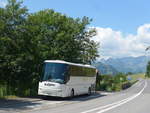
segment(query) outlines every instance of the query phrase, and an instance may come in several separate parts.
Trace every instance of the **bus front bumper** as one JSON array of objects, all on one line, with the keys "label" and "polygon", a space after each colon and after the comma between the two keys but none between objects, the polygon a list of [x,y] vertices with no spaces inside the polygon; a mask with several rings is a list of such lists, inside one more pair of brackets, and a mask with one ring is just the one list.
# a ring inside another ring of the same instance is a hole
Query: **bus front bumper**
[{"label": "bus front bumper", "polygon": [[61,97],[65,97],[63,95],[63,93],[61,89],[59,89],[55,90],[57,89],[53,90],[55,89],[51,90],[43,89],[39,88],[38,93],[38,95],[49,96]]}]

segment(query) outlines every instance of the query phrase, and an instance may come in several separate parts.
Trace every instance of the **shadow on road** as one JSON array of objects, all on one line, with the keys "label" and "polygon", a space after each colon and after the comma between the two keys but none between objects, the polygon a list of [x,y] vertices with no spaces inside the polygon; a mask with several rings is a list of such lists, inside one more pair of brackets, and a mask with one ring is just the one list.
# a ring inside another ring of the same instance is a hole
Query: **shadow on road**
[{"label": "shadow on road", "polygon": [[64,98],[52,97],[43,97],[44,100],[48,100],[61,101],[87,101],[93,99],[99,98],[104,96],[108,96],[106,95],[105,95],[98,93],[94,93],[96,94],[89,95],[85,94],[85,95],[76,96],[72,98],[66,97],[68,98]]},{"label": "shadow on road", "polygon": [[43,105],[44,102],[49,103],[62,102],[60,101],[65,102],[73,102],[78,101],[78,102],[82,101],[86,101],[94,99],[105,96],[107,95],[98,94],[100,93],[96,93],[91,95],[86,95],[76,96],[72,98],[66,98],[50,97],[46,97],[43,99],[40,98],[42,97],[31,98],[27,98],[11,99],[0,99],[0,112],[9,112],[14,111],[18,112],[24,110],[29,110],[34,108],[35,106],[38,107]]},{"label": "shadow on road", "polygon": [[8,112],[20,110],[32,109],[28,106],[40,105],[42,103],[38,103],[37,99],[36,101],[22,100],[17,99],[19,100],[15,99],[0,99],[0,112],[3,111]]}]

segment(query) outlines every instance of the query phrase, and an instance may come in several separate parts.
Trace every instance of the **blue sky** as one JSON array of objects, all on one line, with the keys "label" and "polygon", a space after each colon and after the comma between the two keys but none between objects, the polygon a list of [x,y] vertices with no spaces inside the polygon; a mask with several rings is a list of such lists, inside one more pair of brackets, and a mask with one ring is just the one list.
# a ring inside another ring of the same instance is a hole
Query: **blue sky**
[{"label": "blue sky", "polygon": [[150,5],[150,0],[37,0],[24,0],[24,4],[28,7],[30,12],[35,12],[44,9],[48,8],[53,9],[56,11],[60,12],[72,17],[80,17],[87,16],[93,19],[93,21],[91,24],[91,26],[110,27],[115,30],[118,30],[123,32],[127,34],[130,33],[136,33],[136,31],[137,27],[141,25],[146,23],[150,23],[150,8],[149,3]]},{"label": "blue sky", "polygon": [[[138,56],[146,55],[145,51],[145,47],[150,46],[150,0],[24,0],[24,4],[29,10],[29,12],[36,12],[40,10],[47,9],[53,9],[58,12],[62,13],[74,18],[78,17],[81,18],[85,16],[92,18],[93,20],[90,25],[91,27],[95,27],[97,31],[97,34],[94,40],[100,42],[99,54],[101,55],[101,58],[106,58],[110,57],[117,58],[131,56],[137,57]],[[4,7],[6,4],[6,0],[0,0],[0,7]]]}]

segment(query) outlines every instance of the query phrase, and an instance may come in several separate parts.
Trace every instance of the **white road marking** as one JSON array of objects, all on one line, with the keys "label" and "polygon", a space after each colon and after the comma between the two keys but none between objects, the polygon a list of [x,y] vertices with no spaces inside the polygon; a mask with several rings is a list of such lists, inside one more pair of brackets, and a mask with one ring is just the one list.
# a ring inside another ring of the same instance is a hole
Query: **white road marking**
[{"label": "white road marking", "polygon": [[112,109],[120,106],[134,99],[140,95],[141,93],[142,95],[142,93],[147,86],[147,82],[145,80],[145,85],[144,86],[140,92],[132,96],[127,98],[120,101],[114,102],[114,103],[103,106],[89,110],[82,112],[80,113],[86,113],[93,112],[99,110],[101,111],[97,112],[98,113],[102,113]]},{"label": "white road marking", "polygon": [[144,82],[140,80],[134,84],[133,87],[138,87],[139,85],[140,83],[140,85]]},{"label": "white road marking", "polygon": [[109,92],[102,92],[99,94],[106,95],[110,95],[115,93]]},{"label": "white road marking", "polygon": [[114,103],[103,106],[96,108],[86,111],[80,113],[87,113],[91,112],[102,109],[115,105],[120,103],[128,99],[129,98],[125,99],[124,99],[120,101],[114,102]]},{"label": "white road marking", "polygon": [[138,82],[140,83],[136,86],[139,87],[142,83],[143,82]]},{"label": "white road marking", "polygon": [[96,113],[102,113],[112,109],[120,106],[134,99],[140,95],[141,95],[144,90],[147,86],[147,82],[145,82],[145,84],[143,88],[140,92],[133,96],[129,98],[121,103],[117,104],[113,106],[102,110]]},{"label": "white road marking", "polygon": [[136,86],[142,82],[138,82],[133,85],[134,86]]}]

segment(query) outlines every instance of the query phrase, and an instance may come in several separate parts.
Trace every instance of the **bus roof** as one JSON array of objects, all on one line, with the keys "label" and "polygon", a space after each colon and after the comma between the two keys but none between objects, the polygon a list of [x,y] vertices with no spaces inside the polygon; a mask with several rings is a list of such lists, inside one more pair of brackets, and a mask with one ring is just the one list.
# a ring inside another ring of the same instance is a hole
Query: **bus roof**
[{"label": "bus roof", "polygon": [[81,64],[74,63],[68,62],[61,60],[45,60],[44,62],[57,63],[67,64],[72,65],[85,67],[92,68],[96,68],[94,66]]}]

